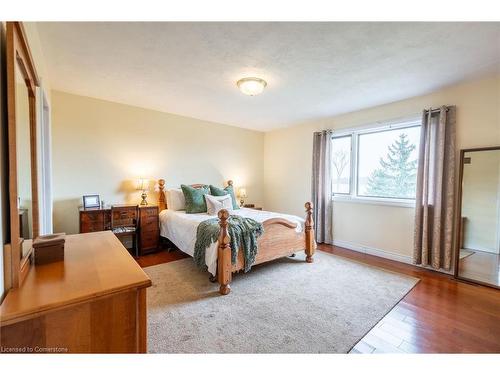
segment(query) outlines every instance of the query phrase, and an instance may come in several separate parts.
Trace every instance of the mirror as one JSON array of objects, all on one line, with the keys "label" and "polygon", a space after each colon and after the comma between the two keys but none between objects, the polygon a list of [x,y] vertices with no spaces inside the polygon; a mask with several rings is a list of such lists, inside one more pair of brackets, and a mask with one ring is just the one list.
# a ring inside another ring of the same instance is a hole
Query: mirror
[{"label": "mirror", "polygon": [[30,267],[32,258],[32,240],[39,235],[38,220],[38,206],[36,142],[36,88],[38,84],[38,79],[22,23],[18,22],[6,22],[6,29],[7,106],[8,114],[9,172],[10,239],[10,244],[11,280],[7,280],[6,288],[15,288],[20,286]]},{"label": "mirror", "polygon": [[459,278],[498,287],[500,287],[500,146],[480,149],[461,150],[461,204],[459,224],[459,231],[456,274]]},{"label": "mirror", "polygon": [[21,258],[28,255],[31,245],[31,241],[27,241],[33,238],[32,195],[31,172],[31,154],[30,131],[30,123],[29,92],[25,82],[24,77],[18,62],[15,63],[15,98],[16,138],[17,179],[18,196],[19,224],[19,237],[23,239],[22,244]]}]

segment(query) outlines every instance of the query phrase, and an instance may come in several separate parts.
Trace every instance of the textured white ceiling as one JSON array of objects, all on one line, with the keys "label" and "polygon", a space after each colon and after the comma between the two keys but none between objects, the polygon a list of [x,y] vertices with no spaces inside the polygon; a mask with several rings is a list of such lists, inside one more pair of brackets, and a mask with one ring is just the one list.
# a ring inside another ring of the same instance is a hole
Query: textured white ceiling
[{"label": "textured white ceiling", "polygon": [[[53,89],[139,106],[216,122],[263,131],[416,96],[498,68],[500,64],[500,23],[115,23],[37,23],[38,29],[48,67],[50,83]],[[269,83],[263,94],[253,97],[240,94],[235,81],[246,76],[258,76]]]}]

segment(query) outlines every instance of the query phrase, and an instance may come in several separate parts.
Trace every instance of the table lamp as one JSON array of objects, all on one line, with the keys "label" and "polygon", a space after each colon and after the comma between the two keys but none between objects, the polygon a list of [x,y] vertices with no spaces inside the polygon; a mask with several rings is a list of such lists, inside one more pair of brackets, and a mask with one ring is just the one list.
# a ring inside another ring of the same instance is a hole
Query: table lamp
[{"label": "table lamp", "polygon": [[141,178],[137,180],[137,190],[141,190],[142,192],[141,196],[142,198],[140,205],[148,205],[148,203],[146,199],[147,197],[147,190],[149,190],[149,180],[144,178]]},{"label": "table lamp", "polygon": [[242,187],[238,189],[238,196],[240,199],[240,206],[243,207],[245,197],[246,199],[247,197],[247,195],[246,188]]}]

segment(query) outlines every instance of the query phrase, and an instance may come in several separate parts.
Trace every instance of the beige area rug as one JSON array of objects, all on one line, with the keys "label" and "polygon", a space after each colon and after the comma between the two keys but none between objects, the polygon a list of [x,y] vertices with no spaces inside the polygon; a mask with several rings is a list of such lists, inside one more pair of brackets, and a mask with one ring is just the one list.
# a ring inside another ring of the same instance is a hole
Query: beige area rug
[{"label": "beige area rug", "polygon": [[250,273],[234,275],[232,285],[232,292],[226,296],[218,295],[218,285],[208,281],[208,273],[198,270],[191,258],[145,268],[146,273],[152,278],[153,285],[148,291],[148,351],[154,353],[346,353],[416,285],[418,279],[372,267],[322,252],[316,252],[314,264],[304,263],[304,254],[253,267]]}]

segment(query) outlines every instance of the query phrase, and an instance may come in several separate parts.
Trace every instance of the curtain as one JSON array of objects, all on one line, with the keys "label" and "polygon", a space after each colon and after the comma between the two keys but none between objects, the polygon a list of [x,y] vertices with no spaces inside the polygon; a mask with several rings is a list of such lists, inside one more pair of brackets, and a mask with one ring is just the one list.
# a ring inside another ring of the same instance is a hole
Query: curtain
[{"label": "curtain", "polygon": [[332,130],[326,130],[314,133],[313,138],[312,193],[312,201],[314,209],[315,237],[317,243],[326,243],[331,244],[333,239],[332,232],[332,200],[331,161],[331,152],[332,144],[331,140],[332,134]]},{"label": "curtain", "polygon": [[424,110],[423,113],[417,179],[415,217],[414,250],[413,259],[415,264],[419,264],[437,269],[450,270],[453,256],[453,226],[455,194],[455,107],[443,107],[438,110]]}]

